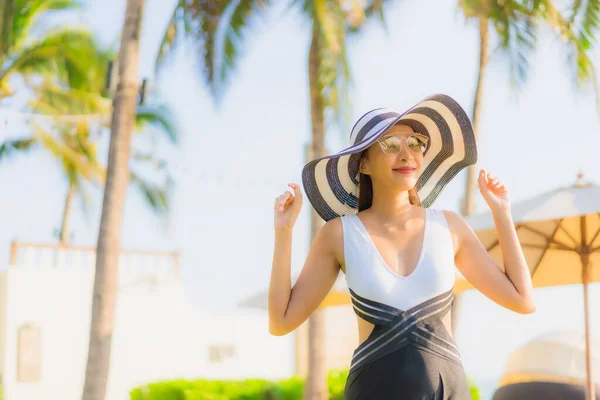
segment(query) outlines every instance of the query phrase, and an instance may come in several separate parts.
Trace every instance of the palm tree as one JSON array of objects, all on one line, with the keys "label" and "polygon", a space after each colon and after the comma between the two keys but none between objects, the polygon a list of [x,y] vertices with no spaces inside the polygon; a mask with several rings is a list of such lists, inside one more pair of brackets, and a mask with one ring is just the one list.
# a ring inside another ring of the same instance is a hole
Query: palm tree
[{"label": "palm tree", "polygon": [[[580,89],[587,84],[591,85],[594,91],[597,109],[600,114],[600,90],[598,86],[596,69],[590,57],[590,53],[595,42],[595,35],[600,26],[600,0],[591,0],[584,2],[580,0],[574,1],[573,6],[565,12],[561,14],[552,0],[541,1],[538,11],[540,15],[549,25],[562,41],[567,55],[566,59],[572,81]],[[562,15],[568,13],[568,16]]]},{"label": "palm tree", "polygon": [[89,66],[97,61],[98,47],[91,33],[85,29],[67,26],[45,29],[41,21],[46,22],[53,13],[74,10],[80,6],[76,0],[6,0],[0,3],[0,102],[14,95],[14,89],[10,86],[12,77],[19,76],[29,83],[31,77],[43,77],[48,79],[61,78],[77,83],[96,78],[92,75],[95,70]]},{"label": "palm tree", "polygon": [[127,0],[118,58],[119,72],[119,79],[113,101],[113,111],[111,121],[111,131],[106,181],[97,246],[89,344],[82,400],[105,400],[109,370],[112,336],[116,305],[116,294],[118,282],[118,265],[120,252],[121,232],[126,188],[128,184],[131,137],[135,123],[135,114],[138,89],[137,78],[138,74],[142,16],[144,9],[144,0]]},{"label": "palm tree", "polygon": [[[44,113],[49,116],[55,116],[79,114],[82,118],[76,122],[54,121],[48,129],[39,124],[34,125],[34,133],[28,137],[8,140],[0,144],[0,162],[16,153],[26,153],[36,148],[49,152],[59,164],[68,183],[59,236],[60,244],[66,244],[68,240],[72,204],[75,197],[80,197],[86,210],[90,197],[85,183],[102,187],[106,174],[106,169],[99,160],[97,154],[97,144],[106,128],[104,123],[95,124],[85,118],[85,114],[110,116],[110,103],[108,99],[98,98],[96,102],[89,103],[95,105],[84,112],[77,100],[86,100],[96,97],[87,93],[80,93],[72,89],[66,91],[53,85],[45,85],[38,93],[36,100],[32,105],[33,110]],[[138,107],[136,114],[137,131],[141,133],[150,133],[146,128],[150,125],[154,126],[174,144],[177,139],[177,131],[169,116],[169,112],[166,106]],[[164,187],[145,179],[140,172],[130,171],[130,181],[140,191],[150,207],[156,214],[161,215],[169,211],[168,192],[170,180],[168,174]],[[136,162],[132,167],[144,168],[148,166],[157,170],[166,171],[167,162],[157,159],[155,155],[134,152],[131,159]]]},{"label": "palm tree", "polygon": [[[364,20],[376,15],[383,19],[383,0],[363,2],[359,0],[289,0],[290,5],[298,7],[311,24],[311,42],[308,61],[308,69],[310,89],[311,133],[310,158],[325,156],[325,138],[326,120],[339,120],[343,118],[349,86],[351,82],[346,50],[346,35],[359,32]],[[214,1],[180,0],[165,34],[159,55],[157,65],[167,56],[180,39],[189,38],[202,43],[201,59],[203,63],[202,76],[209,85],[215,97],[219,98],[229,80],[238,60],[244,34],[256,18],[272,3],[268,0]],[[324,351],[324,320],[321,312],[317,310],[309,320],[309,356],[308,377],[304,397],[310,399],[327,399],[326,370]],[[311,241],[315,236],[323,222],[313,209],[311,216]],[[226,24],[222,37],[216,34],[220,24]],[[225,10],[229,11],[227,21],[223,21]],[[216,61],[216,54],[222,54],[222,59]]]},{"label": "palm tree", "polygon": [[[526,78],[528,70],[528,58],[534,47],[536,39],[534,10],[525,6],[519,1],[510,0],[504,1],[472,0],[460,0],[458,6],[463,12],[466,20],[475,20],[479,29],[479,66],[472,113],[472,122],[476,140],[478,139],[483,99],[484,80],[490,56],[490,24],[494,28],[500,39],[500,48],[506,52],[510,58],[511,64],[511,79],[515,82],[522,83]],[[472,166],[467,169],[467,177],[465,193],[462,206],[462,214],[471,216],[474,212],[474,199],[476,179],[476,167]]]},{"label": "palm tree", "polygon": [[[458,6],[463,12],[466,19],[476,21],[479,29],[479,67],[472,114],[472,119],[475,136],[477,140],[480,133],[481,112],[483,105],[484,80],[490,58],[490,25],[494,29],[500,41],[499,48],[509,57],[511,82],[514,87],[521,88],[529,76],[530,64],[529,59],[536,46],[539,23],[547,23],[564,41],[568,56],[568,64],[575,82],[580,85],[590,80],[595,90],[597,102],[600,109],[600,98],[596,80],[595,69],[589,55],[596,31],[600,23],[600,1],[575,1],[568,18],[562,15],[552,0],[507,0],[501,1],[479,0],[460,0]],[[476,176],[476,166],[469,166],[467,170],[467,177],[462,209],[463,215],[472,215],[475,210]]]},{"label": "palm tree", "polygon": [[[472,113],[472,120],[476,141],[479,137],[480,129],[481,111],[483,107],[484,79],[490,57],[490,24],[494,29],[500,40],[500,49],[509,56],[511,81],[513,87],[522,87],[527,79],[530,67],[529,59],[535,48],[539,23],[548,24],[553,31],[559,35],[567,52],[567,64],[574,82],[580,87],[587,82],[591,83],[595,93],[598,110],[600,114],[600,91],[597,84],[596,71],[590,57],[590,53],[594,39],[595,32],[600,25],[600,1],[596,0],[586,1],[575,1],[568,12],[570,16],[566,17],[561,14],[552,0],[506,0],[502,1],[478,0],[460,0],[458,6],[463,12],[467,20],[475,20],[479,29],[479,68]],[[477,173],[476,166],[469,166],[467,170],[467,177],[461,213],[468,216],[475,213],[476,177]],[[458,312],[462,296],[456,296],[452,305],[452,329],[455,334]],[[593,393],[593,386],[588,382],[588,393]]]}]

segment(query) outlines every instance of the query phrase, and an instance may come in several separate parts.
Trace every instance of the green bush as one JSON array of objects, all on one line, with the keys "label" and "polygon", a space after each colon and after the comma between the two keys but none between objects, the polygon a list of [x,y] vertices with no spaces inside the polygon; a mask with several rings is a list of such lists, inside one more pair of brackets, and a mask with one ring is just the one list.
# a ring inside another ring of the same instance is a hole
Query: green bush
[{"label": "green bush", "polygon": [[472,380],[468,379],[468,383],[470,387],[471,396],[471,400],[480,400],[481,396],[480,395],[480,391]]},{"label": "green bush", "polygon": [[192,381],[178,380],[153,383],[134,389],[130,394],[130,400],[252,400],[256,399],[273,400],[293,400],[302,399],[303,381],[297,377],[275,382],[259,379],[252,379],[237,381],[211,380],[196,380]]},{"label": "green bush", "polygon": [[[251,379],[235,381],[231,380],[177,380],[152,383],[133,389],[130,394],[130,400],[302,400],[304,382],[302,378],[294,377],[285,380],[273,381],[261,379]],[[344,389],[349,370],[344,370],[331,370],[328,375],[329,400],[343,400]],[[472,400],[480,400],[479,391],[470,380]]]}]

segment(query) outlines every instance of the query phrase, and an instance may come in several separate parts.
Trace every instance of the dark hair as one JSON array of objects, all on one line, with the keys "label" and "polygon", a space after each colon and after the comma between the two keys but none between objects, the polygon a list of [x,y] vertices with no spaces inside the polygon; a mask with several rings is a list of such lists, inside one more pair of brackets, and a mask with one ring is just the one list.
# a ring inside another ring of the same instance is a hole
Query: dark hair
[{"label": "dark hair", "polygon": [[[367,175],[359,173],[359,189],[358,210],[359,212],[367,209],[372,206],[373,198],[373,187],[371,178]],[[417,189],[413,187],[408,193],[409,197],[409,202],[413,205],[422,206],[420,199],[418,195]],[[366,154],[366,149],[361,155],[361,160]]]}]

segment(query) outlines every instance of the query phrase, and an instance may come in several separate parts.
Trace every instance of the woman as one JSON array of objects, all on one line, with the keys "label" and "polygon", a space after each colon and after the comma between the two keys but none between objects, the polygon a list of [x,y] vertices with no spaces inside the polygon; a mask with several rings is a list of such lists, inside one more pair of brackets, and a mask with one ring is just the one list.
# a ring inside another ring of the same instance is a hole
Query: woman
[{"label": "woman", "polygon": [[354,352],[346,385],[345,398],[353,399],[470,399],[470,394],[458,349],[451,336],[450,311],[456,267],[473,286],[496,303],[512,311],[525,314],[534,312],[531,277],[511,218],[508,192],[502,183],[484,170],[480,171],[478,181],[480,192],[493,214],[506,271],[498,267],[468,225],[454,212],[429,208],[444,187],[461,169],[476,162],[477,154],[471,124],[464,110],[449,96],[434,94],[402,114],[390,109],[374,109],[360,118],[352,130],[350,147],[336,154],[310,162],[303,169],[302,179],[305,191],[313,207],[326,222],[314,239],[301,274],[292,288],[290,275],[292,230],[302,205],[302,194],[297,184],[290,184],[294,194],[287,191],[275,200],[275,245],[269,295],[269,330],[274,335],[285,335],[301,325],[318,307],[332,287],[340,270],[344,273],[358,322],[359,344]]}]

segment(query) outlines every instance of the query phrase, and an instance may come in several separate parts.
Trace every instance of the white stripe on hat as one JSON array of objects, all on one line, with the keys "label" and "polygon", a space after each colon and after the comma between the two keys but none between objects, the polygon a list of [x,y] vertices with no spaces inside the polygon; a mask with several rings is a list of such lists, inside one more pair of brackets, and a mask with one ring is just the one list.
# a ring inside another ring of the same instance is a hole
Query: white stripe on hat
[{"label": "white stripe on hat", "polygon": [[336,197],[327,181],[326,167],[328,159],[325,159],[318,162],[315,166],[315,182],[320,193],[324,200],[330,207],[335,212],[340,216],[340,209],[343,205]]},{"label": "white stripe on hat", "polygon": [[[419,191],[419,198],[424,199],[432,192],[436,185],[452,165],[464,158],[465,154],[465,145],[459,124],[451,111],[441,103],[436,101],[429,101],[422,105],[428,107],[439,113],[445,120],[448,124],[451,132],[453,132],[453,154],[441,163],[424,185]],[[410,114],[405,117],[414,119],[422,123],[432,136],[430,141],[432,146],[431,150],[435,150],[432,155],[428,150],[427,160],[424,164],[423,171],[442,149],[441,141],[442,142],[441,134],[435,122],[425,115],[421,114]]]},{"label": "white stripe on hat", "polygon": [[358,134],[367,123],[370,122],[373,116],[379,115],[385,113],[394,113],[400,116],[399,112],[393,109],[389,108],[382,108],[376,109],[371,111],[366,114],[357,122],[352,131],[350,137],[350,144],[351,146],[355,144],[355,141]]},{"label": "white stripe on hat", "polygon": [[381,129],[385,128],[385,126],[391,123],[399,117],[397,116],[389,118],[383,120],[372,128],[365,136],[362,140],[361,142],[368,140],[381,131]]}]

